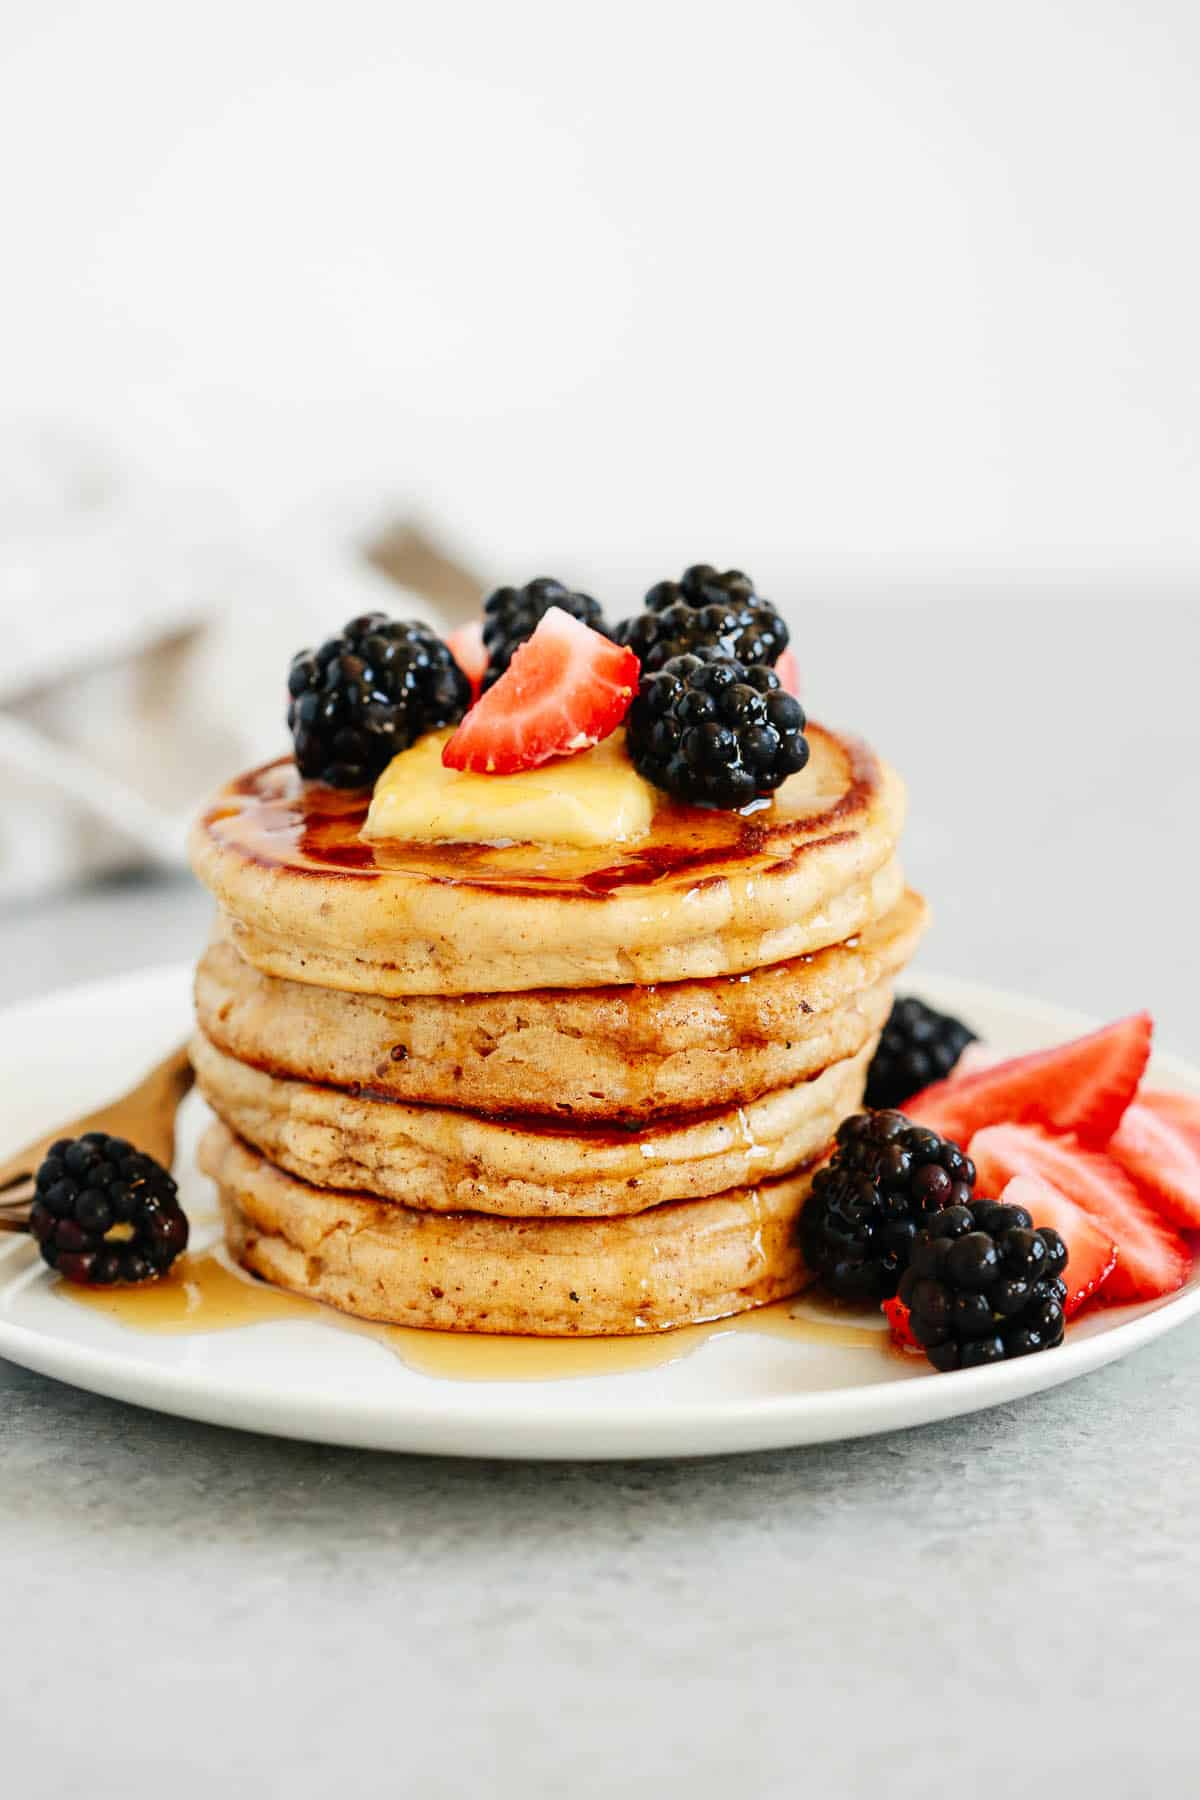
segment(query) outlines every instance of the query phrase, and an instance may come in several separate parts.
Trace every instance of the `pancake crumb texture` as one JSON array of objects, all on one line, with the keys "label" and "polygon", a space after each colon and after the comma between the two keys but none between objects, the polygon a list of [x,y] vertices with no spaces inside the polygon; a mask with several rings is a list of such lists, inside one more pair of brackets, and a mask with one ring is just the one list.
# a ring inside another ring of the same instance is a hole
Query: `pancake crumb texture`
[{"label": "pancake crumb texture", "polygon": [[190,836],[193,867],[218,900],[225,928],[244,957],[267,973],[323,987],[377,995],[486,993],[676,981],[739,973],[845,941],[899,901],[904,885],[896,850],[905,810],[904,783],[863,745],[813,726],[811,765],[785,783],[769,810],[746,818],[663,805],[646,844],[627,854],[542,847],[385,846],[363,843],[366,804],[299,781],[290,762],[255,771],[218,794]]},{"label": "pancake crumb texture", "polygon": [[718,1193],[727,1188],[784,1173],[821,1156],[842,1118],[860,1106],[874,1038],[857,1055],[830,1066],[817,1077],[744,1106],[628,1131],[532,1126],[528,1121],[505,1123],[452,1109],[350,1097],[335,1090],[266,1075],[220,1052],[200,1033],[193,1042],[192,1057],[201,1091],[219,1117],[234,1131],[292,1173],[317,1186],[358,1190],[419,1210],[488,1212],[516,1218],[634,1214],[669,1201]]},{"label": "pancake crumb texture", "polygon": [[263,1071],[395,1099],[465,1107],[489,1113],[629,1120],[742,1103],[809,1076],[857,1051],[881,1029],[891,1005],[892,978],[908,959],[925,924],[925,905],[910,891],[850,947],[841,945],[737,976],[653,986],[499,994],[379,997],[323,989],[266,975],[219,938],[208,947],[196,975],[196,1006],[200,1028],[216,1047]]},{"label": "pancake crumb texture", "polygon": [[597,1220],[523,1220],[417,1212],[352,1194],[311,1188],[214,1124],[202,1142],[200,1165],[219,1185],[230,1251],[247,1270],[281,1287],[366,1319],[443,1330],[563,1337],[642,1334],[731,1315],[796,1294],[808,1283],[793,1231],[811,1180],[807,1173],[701,1201],[673,1204],[633,1218]]},{"label": "pancake crumb texture", "polygon": [[640,1335],[722,1317],[793,1295],[808,1283],[795,1231],[811,1180],[844,1117],[857,1110],[897,980],[928,922],[924,900],[905,888],[898,849],[906,799],[900,778],[861,744],[814,725],[810,765],[752,815],[714,814],[661,801],[649,836],[634,847],[381,843],[361,837],[368,796],[301,782],[288,759],[242,776],[216,797],[192,833],[192,862],[218,903],[215,933],[196,970],[193,1065],[215,1118],[201,1143],[200,1164],[219,1189],[229,1252],[255,1276],[365,1319],[438,1330],[549,1336]]}]

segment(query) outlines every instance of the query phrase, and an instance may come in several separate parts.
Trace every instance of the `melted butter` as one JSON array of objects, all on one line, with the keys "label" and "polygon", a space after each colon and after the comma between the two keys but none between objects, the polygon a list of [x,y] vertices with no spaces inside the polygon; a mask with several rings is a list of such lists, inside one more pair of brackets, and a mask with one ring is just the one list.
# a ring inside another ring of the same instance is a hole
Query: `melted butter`
[{"label": "melted butter", "polygon": [[[867,748],[810,726],[811,763],[788,780],[771,801],[731,814],[684,806],[659,796],[649,835],[624,845],[574,846],[544,843],[467,843],[368,840],[364,833],[369,798],[363,793],[302,781],[290,757],[249,772],[225,789],[205,815],[202,828],[222,849],[263,866],[348,879],[385,880],[394,875],[494,888],[507,892],[580,894],[596,898],[631,886],[684,885],[713,874],[750,874],[796,854],[797,831],[805,845],[827,844],[853,834],[858,816],[879,782],[878,766]],[[489,783],[513,778],[479,777]]]},{"label": "melted butter", "polygon": [[430,734],[395,757],[377,781],[363,831],[367,841],[510,843],[539,843],[586,847],[625,843],[648,835],[656,808],[656,791],[637,774],[624,751],[622,731],[595,747],[524,772],[509,775],[472,773],[444,767],[440,752],[452,733],[449,729]]},{"label": "melted butter", "polygon": [[889,1339],[881,1321],[863,1322],[864,1315],[842,1314],[801,1301],[782,1302],[718,1321],[640,1337],[555,1339],[434,1331],[362,1321],[236,1272],[214,1254],[184,1255],[169,1276],[141,1287],[88,1289],[59,1282],[55,1291],[64,1299],[107,1316],[129,1329],[157,1335],[204,1334],[289,1319],[317,1322],[382,1343],[412,1369],[430,1377],[479,1382],[545,1381],[610,1375],[665,1366],[691,1354],[715,1336],[749,1332],[804,1344],[889,1352]]}]

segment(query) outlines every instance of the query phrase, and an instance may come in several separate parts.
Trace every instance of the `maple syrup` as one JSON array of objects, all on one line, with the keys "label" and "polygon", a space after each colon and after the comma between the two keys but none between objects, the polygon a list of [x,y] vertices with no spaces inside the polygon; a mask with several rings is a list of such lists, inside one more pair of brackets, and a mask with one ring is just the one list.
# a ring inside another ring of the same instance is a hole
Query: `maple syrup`
[{"label": "maple syrup", "polygon": [[371,794],[302,781],[290,757],[249,772],[228,786],[203,818],[204,829],[217,842],[266,867],[285,867],[291,872],[374,879],[397,874],[518,893],[606,895],[619,887],[690,881],[708,870],[765,869],[796,853],[795,829],[826,847],[852,834],[854,821],[879,783],[879,766],[871,750],[854,740],[835,738],[812,725],[813,758],[808,768],[781,788],[769,805],[757,802],[743,812],[727,813],[662,801],[649,835],[619,854],[552,845],[368,842],[362,836]]},{"label": "maple syrup", "polygon": [[886,1352],[890,1342],[881,1322],[866,1323],[863,1315],[840,1315],[801,1300],[781,1302],[718,1321],[640,1337],[555,1339],[434,1331],[358,1320],[317,1302],[268,1285],[229,1267],[216,1253],[184,1255],[166,1277],[140,1287],[83,1288],[60,1282],[54,1291],[65,1299],[111,1318],[127,1328],[151,1334],[184,1335],[211,1333],[289,1319],[316,1322],[382,1343],[414,1371],[433,1377],[480,1382],[546,1381],[610,1375],[665,1366],[693,1353],[711,1338],[738,1331],[808,1344]]}]

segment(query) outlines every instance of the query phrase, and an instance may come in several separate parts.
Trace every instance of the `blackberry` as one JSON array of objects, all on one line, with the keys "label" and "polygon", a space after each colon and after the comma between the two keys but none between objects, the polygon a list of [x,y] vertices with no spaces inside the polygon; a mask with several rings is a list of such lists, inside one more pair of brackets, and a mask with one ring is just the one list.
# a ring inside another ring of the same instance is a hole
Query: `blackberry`
[{"label": "blackberry", "polygon": [[968,1043],[975,1041],[976,1034],[960,1021],[931,1008],[912,996],[896,999],[868,1073],[865,1101],[869,1107],[898,1107],[928,1085],[951,1074]]},{"label": "blackberry", "polygon": [[163,1274],[188,1244],[189,1223],[179,1204],[176,1182],[156,1160],[135,1150],[128,1141],[97,1131],[55,1142],[37,1171],[29,1224],[46,1263],[71,1281],[97,1285],[140,1282]]},{"label": "blackberry", "polygon": [[763,665],[745,665],[712,647],[669,660],[659,671],[644,674],[626,720],[628,750],[640,775],[681,801],[733,811],[772,791],[807,764],[810,749],[803,733],[806,721],[801,704],[783,690],[774,671]]},{"label": "blackberry", "polygon": [[755,594],[752,580],[740,571],[732,570],[719,574],[710,565],[698,564],[686,570],[680,582],[664,581],[651,588],[645,597],[645,611],[619,625],[614,636],[638,655],[645,673],[656,671],[672,658],[707,647],[717,647],[744,664],[773,666],[789,641],[788,627],[771,602]]},{"label": "blackberry", "polygon": [[842,1299],[881,1301],[894,1295],[909,1262],[910,1251],[923,1225],[945,1208],[963,1209],[971,1199],[976,1167],[955,1144],[893,1110],[852,1115],[839,1127],[833,1159],[817,1172],[799,1221],[799,1241],[807,1266],[831,1294]]},{"label": "blackberry", "polygon": [[898,1294],[909,1310],[911,1332],[939,1372],[968,1368],[1057,1347],[1063,1341],[1066,1283],[1061,1279],[1068,1260],[1068,1249],[1055,1229],[1034,1227],[1026,1209],[993,1201],[975,1201],[968,1205],[952,1205],[930,1221],[915,1239]]},{"label": "blackberry", "polygon": [[483,682],[485,692],[506,670],[516,649],[531,636],[542,618],[550,608],[557,607],[606,636],[611,636],[598,601],[585,593],[569,591],[562,583],[547,577],[537,577],[521,588],[506,586],[498,588],[485,602],[483,636],[489,659]]},{"label": "blackberry", "polygon": [[290,664],[288,721],[300,774],[343,788],[369,787],[396,753],[407,748],[428,731],[461,720],[471,701],[471,688],[444,641],[420,622],[391,620],[378,611],[351,620],[340,634],[317,649],[299,652]]}]

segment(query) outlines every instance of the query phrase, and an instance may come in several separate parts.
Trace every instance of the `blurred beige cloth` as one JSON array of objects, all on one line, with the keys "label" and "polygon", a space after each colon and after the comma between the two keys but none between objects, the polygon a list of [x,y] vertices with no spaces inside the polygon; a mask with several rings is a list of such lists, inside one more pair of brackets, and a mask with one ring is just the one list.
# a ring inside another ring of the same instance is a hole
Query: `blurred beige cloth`
[{"label": "blurred beige cloth", "polygon": [[[123,477],[72,445],[0,453],[0,899],[25,896],[118,868],[182,865],[187,827],[204,797],[235,771],[285,751],[286,670],[293,651],[331,635],[350,616],[375,607],[447,628],[479,592],[469,575],[412,530],[351,534],[342,520],[266,542],[250,539],[227,503],[209,497],[168,495]],[[421,584],[423,594],[398,584],[405,573]]]}]

